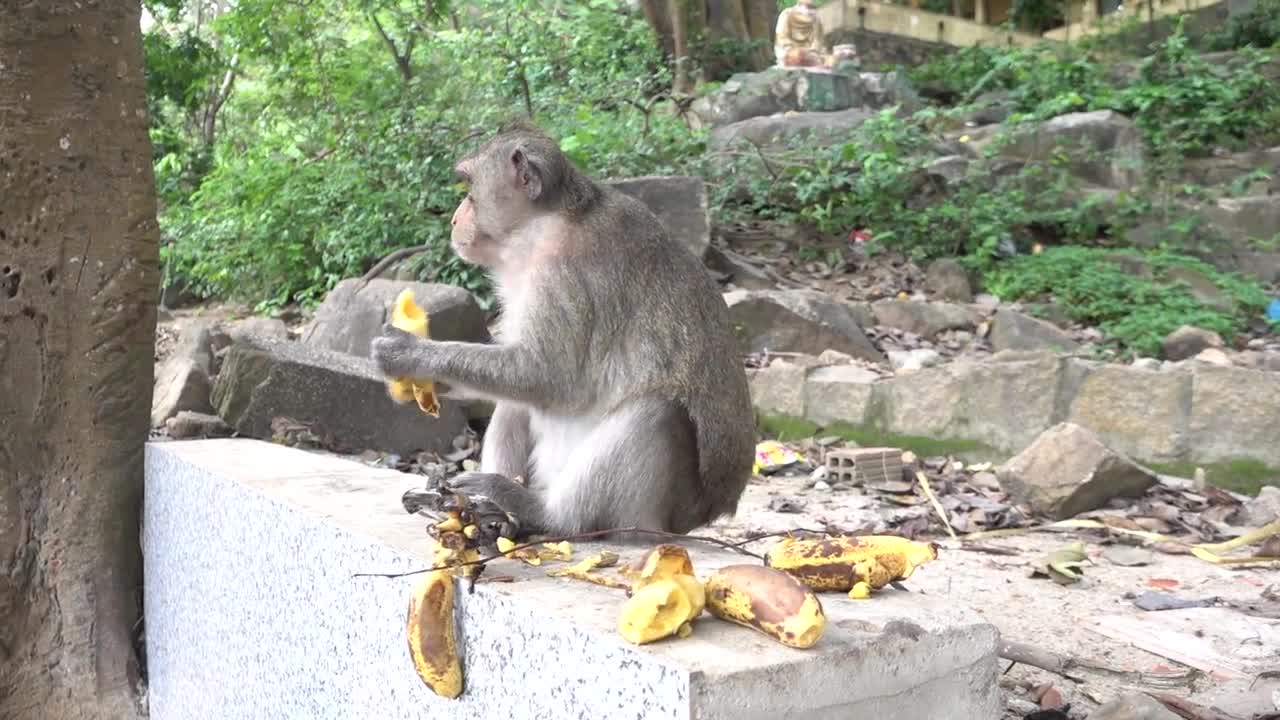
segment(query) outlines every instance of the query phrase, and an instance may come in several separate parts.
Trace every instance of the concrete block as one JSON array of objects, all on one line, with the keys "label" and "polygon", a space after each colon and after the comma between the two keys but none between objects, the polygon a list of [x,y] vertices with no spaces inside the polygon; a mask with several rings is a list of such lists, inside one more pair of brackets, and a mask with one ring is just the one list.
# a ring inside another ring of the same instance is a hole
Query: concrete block
[{"label": "concrete block", "polygon": [[[413,578],[354,577],[363,572],[393,573],[423,567],[427,553],[423,518],[404,514],[398,498],[417,478],[249,439],[153,443],[147,448],[144,534],[150,710],[152,720],[270,718],[319,720],[363,718],[593,718],[768,720],[879,717],[899,719],[989,720],[999,715],[997,631],[947,599],[889,590],[871,602],[854,602],[837,593],[822,596],[830,625],[819,645],[807,651],[788,649],[748,629],[707,617],[696,621],[693,637],[635,648],[614,631],[621,593],[545,575],[545,569],[501,560],[488,573],[514,576],[515,582],[484,584],[458,594],[467,690],[457,701],[435,697],[416,676],[408,658],[404,619]],[[689,544],[700,574],[743,558]],[[643,549],[617,547],[627,561]],[[600,547],[582,543],[579,555]]]},{"label": "concrete block", "polygon": [[702,178],[691,176],[644,176],[606,181],[607,185],[638,200],[656,215],[672,240],[686,247],[699,259],[703,259],[710,245],[710,217],[706,190]]},{"label": "concrete block", "polygon": [[895,448],[854,448],[852,449],[835,449],[828,451],[825,459],[829,480],[833,484],[840,482],[845,482],[856,485],[903,480],[902,450]]}]

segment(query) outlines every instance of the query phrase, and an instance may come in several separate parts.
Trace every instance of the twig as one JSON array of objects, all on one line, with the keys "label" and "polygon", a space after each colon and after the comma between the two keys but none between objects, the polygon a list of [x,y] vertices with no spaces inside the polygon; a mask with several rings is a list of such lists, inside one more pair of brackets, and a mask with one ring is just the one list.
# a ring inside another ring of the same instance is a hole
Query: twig
[{"label": "twig", "polygon": [[1215,709],[1207,708],[1178,697],[1162,693],[1148,693],[1151,697],[1159,702],[1172,712],[1187,720],[1242,720],[1237,716],[1229,715]]},{"label": "twig", "polygon": [[710,543],[763,561],[762,555],[749,551],[730,541],[708,536],[686,535],[675,533],[631,527],[602,530],[556,537],[544,538],[515,546],[504,552],[474,560],[457,563],[452,563],[401,573],[356,573],[352,577],[369,577],[400,578],[439,570],[476,565],[483,565],[491,561],[505,557],[520,550],[538,546],[544,543],[554,543],[566,541],[573,542],[601,537],[609,535],[629,533],[659,537]]},{"label": "twig", "polygon": [[368,271],[361,277],[359,285],[356,289],[357,292],[361,289],[371,280],[381,273],[392,264],[404,258],[414,254],[428,250],[430,245],[421,245],[403,248],[394,251],[380,260]]},{"label": "twig", "polygon": [[952,540],[958,540],[957,536],[949,521],[945,510],[936,496],[926,475],[922,471],[917,471],[916,476],[922,490],[938,516],[941,520],[948,534]]},{"label": "twig", "polygon": [[1025,644],[1007,640],[1002,640],[999,649],[999,657],[1017,663],[1034,667],[1054,673],[1078,683],[1083,682],[1085,678],[1071,674],[1070,670],[1077,665],[1075,659],[1060,655],[1044,649]]}]

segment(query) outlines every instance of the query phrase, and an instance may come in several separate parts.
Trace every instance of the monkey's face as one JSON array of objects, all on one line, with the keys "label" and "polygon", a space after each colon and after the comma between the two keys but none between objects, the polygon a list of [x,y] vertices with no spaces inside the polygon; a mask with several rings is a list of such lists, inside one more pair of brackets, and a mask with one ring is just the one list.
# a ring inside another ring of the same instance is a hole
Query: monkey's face
[{"label": "monkey's face", "polygon": [[[455,170],[469,191],[452,216],[451,247],[466,262],[489,269],[501,270],[502,266],[520,262],[514,256],[520,231],[536,214],[529,194],[525,188],[529,180],[521,178],[522,169],[517,162],[482,156],[461,161]],[[523,155],[516,155],[520,163],[524,162]]]}]

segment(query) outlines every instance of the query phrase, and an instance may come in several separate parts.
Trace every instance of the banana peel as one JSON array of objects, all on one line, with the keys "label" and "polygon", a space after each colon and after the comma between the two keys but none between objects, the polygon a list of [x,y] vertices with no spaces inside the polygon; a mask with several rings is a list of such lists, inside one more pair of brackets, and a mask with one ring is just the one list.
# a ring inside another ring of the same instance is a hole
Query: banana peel
[{"label": "banana peel", "polygon": [[[412,594],[406,619],[408,645],[412,662],[418,675],[433,692],[442,697],[453,699],[461,695],[464,688],[462,665],[454,619],[455,567],[427,572],[416,586]],[[455,554],[441,546],[436,553],[437,565],[448,561]]]},{"label": "banana peel", "polygon": [[706,609],[714,617],[756,630],[789,647],[806,649],[816,644],[825,631],[826,618],[819,600],[813,591],[793,575],[771,567],[741,564],[723,567],[709,577],[705,586]]},{"label": "banana peel", "polygon": [[864,536],[835,536],[816,538],[786,537],[770,548],[765,555],[765,566],[786,572],[814,591],[846,591],[852,599],[867,599],[872,591],[880,589],[896,581],[908,579],[918,567],[937,558],[937,545],[886,535]]},{"label": "banana peel", "polygon": [[[439,404],[432,380],[397,378],[387,382],[390,397],[397,403],[404,403],[415,400],[422,412],[433,417],[439,417]],[[415,302],[412,289],[406,288],[398,296],[392,308],[391,324],[401,330],[423,338],[428,337],[429,327],[428,317],[424,309]]]}]

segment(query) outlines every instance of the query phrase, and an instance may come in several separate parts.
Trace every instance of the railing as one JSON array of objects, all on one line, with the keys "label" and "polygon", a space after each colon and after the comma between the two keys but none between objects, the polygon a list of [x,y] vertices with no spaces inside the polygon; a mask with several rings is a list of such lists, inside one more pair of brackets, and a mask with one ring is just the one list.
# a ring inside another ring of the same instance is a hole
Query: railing
[{"label": "railing", "polygon": [[1087,16],[1081,21],[1048,31],[1043,36],[1048,39],[1064,42],[1070,42],[1099,32],[1136,17],[1140,21],[1153,22],[1178,13],[1191,12],[1225,4],[1228,0],[1133,0],[1133,3],[1100,18]]},{"label": "railing", "polygon": [[970,20],[872,0],[833,0],[820,6],[817,11],[827,34],[840,30],[858,30],[907,37],[923,41],[964,47],[981,44],[1030,46],[1041,40],[1038,36],[983,24]]}]

